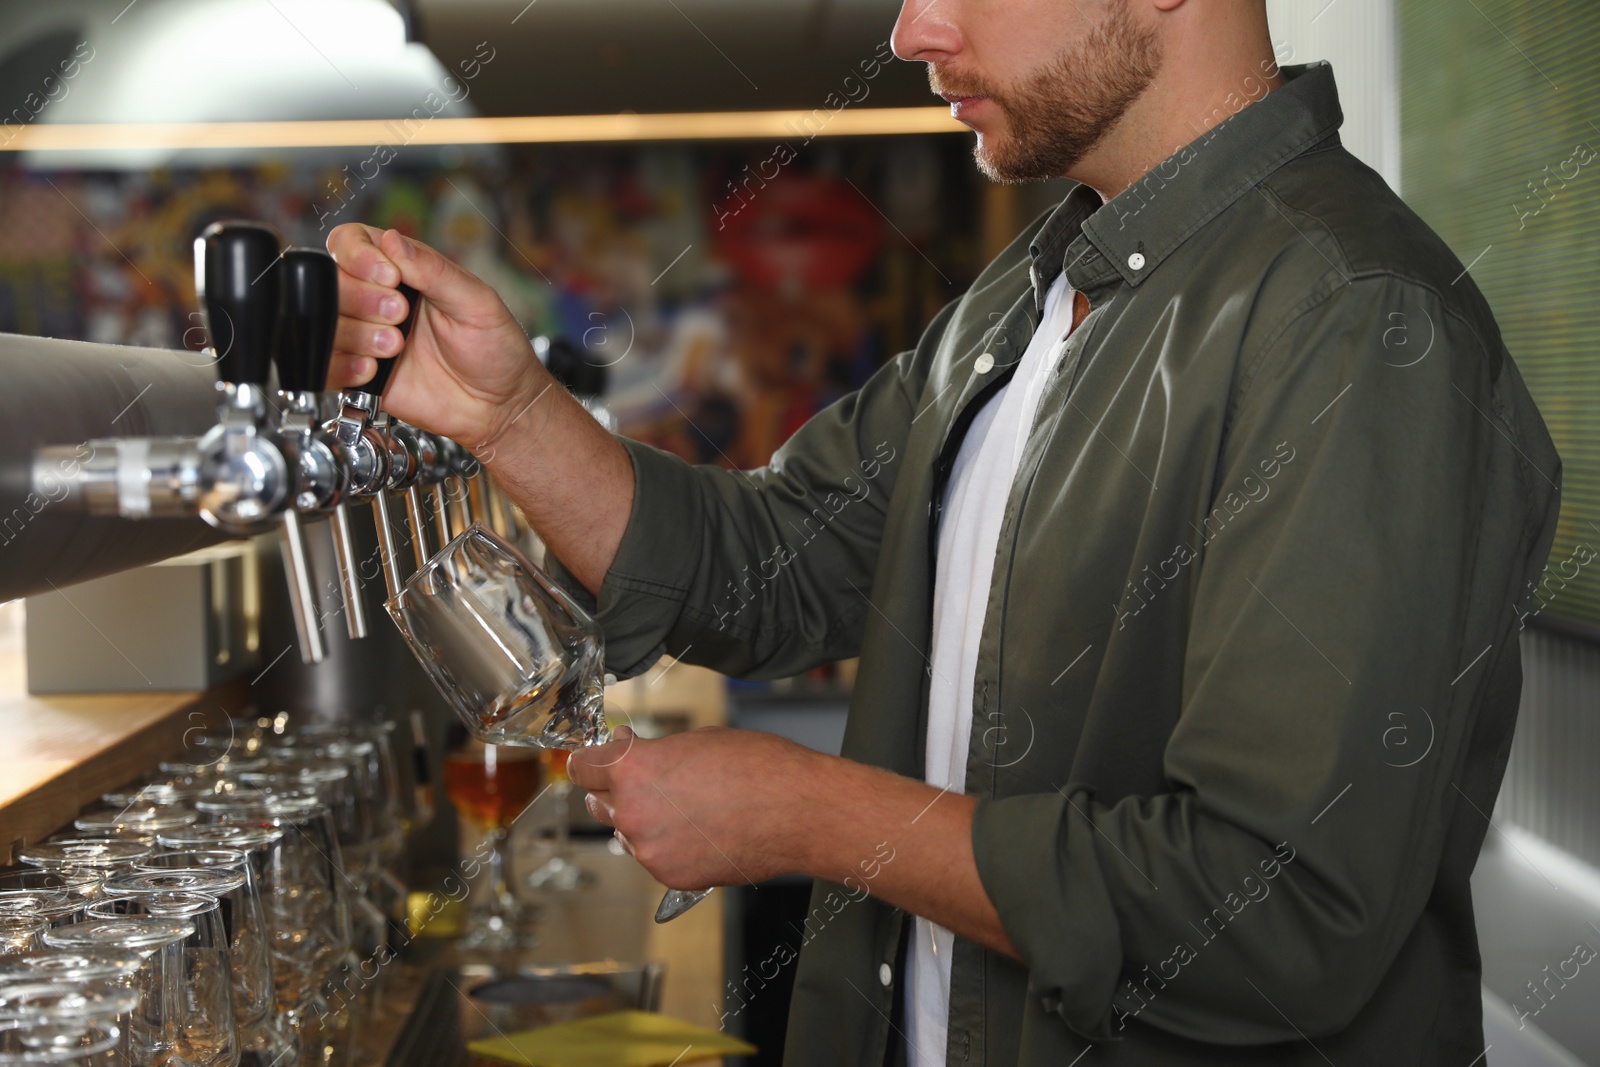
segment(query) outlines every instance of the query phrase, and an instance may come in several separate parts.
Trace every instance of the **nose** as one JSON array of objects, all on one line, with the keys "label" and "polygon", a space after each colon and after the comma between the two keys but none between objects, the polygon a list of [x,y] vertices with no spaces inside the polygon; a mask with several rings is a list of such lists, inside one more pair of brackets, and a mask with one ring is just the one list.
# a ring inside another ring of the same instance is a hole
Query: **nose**
[{"label": "nose", "polygon": [[960,52],[962,41],[953,16],[957,0],[904,0],[891,37],[891,44],[895,55],[902,60],[936,63],[945,62]]}]

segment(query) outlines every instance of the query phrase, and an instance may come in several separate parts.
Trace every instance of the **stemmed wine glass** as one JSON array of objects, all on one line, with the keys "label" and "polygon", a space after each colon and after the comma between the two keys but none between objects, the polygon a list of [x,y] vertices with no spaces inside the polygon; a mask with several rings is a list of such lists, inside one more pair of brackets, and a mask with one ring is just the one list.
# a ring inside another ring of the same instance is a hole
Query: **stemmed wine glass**
[{"label": "stemmed wine glass", "polygon": [[[603,711],[603,645],[598,625],[561,587],[510,544],[476,522],[419,568],[385,605],[419,661],[473,737],[488,745],[573,749],[606,743],[612,738]],[[657,923],[676,917],[710,893],[669,890],[655,913]]]}]

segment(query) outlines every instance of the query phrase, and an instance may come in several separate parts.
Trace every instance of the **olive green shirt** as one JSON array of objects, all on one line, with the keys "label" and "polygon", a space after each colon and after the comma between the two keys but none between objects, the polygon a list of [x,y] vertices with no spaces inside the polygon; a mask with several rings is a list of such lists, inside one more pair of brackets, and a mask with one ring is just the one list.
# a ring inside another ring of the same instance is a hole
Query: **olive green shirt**
[{"label": "olive green shirt", "polygon": [[[1338,141],[1341,112],[1328,65],[1284,68],[1284,86],[1220,122],[1107,204],[1081,186],[998,257],[910,350],[802,427],[761,470],[701,468],[629,441],[637,482],[633,515],[596,604],[610,668],[626,677],[667,653],[739,676],[773,678],[860,654],[844,756],[922,778],[937,506],[963,433],[984,398],[1008,379],[1039,320],[1044,293],[1060,270],[1092,305],[1047,386],[1005,508],[976,672],[966,791],[978,799],[971,835],[979,873],[1022,963],[957,938],[951,974],[947,1063],[984,1065],[1385,1064],[1468,1066],[1481,1054],[1480,971],[1469,882],[1507,759],[1519,699],[1518,602],[1538,577],[1555,529],[1560,462],[1482,296],[1452,251]],[[868,894],[902,827],[887,825],[855,884],[817,884],[799,948],[785,1063],[802,1067],[878,1067],[902,1054],[895,1018],[905,914]],[[771,971],[734,976],[740,1002],[760,996]]]}]

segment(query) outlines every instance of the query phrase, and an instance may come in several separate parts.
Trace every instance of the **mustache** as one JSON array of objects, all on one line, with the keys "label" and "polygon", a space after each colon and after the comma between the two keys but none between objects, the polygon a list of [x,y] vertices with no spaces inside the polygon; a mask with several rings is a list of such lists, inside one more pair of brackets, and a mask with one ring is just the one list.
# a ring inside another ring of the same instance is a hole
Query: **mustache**
[{"label": "mustache", "polygon": [[931,62],[928,66],[928,74],[930,89],[935,95],[945,94],[962,97],[976,97],[980,96],[993,98],[998,95],[994,88],[978,77],[942,70]]}]

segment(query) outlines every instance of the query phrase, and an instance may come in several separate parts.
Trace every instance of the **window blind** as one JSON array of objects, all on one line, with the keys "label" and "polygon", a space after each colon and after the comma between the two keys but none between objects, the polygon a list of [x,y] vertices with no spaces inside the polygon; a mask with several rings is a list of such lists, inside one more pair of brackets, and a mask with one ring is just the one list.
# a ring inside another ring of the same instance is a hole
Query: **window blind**
[{"label": "window blind", "polygon": [[1600,629],[1600,124],[1600,4],[1589,0],[1464,0],[1398,0],[1402,195],[1452,247],[1493,307],[1505,341],[1542,412],[1564,464],[1562,513],[1545,576],[1521,608],[1531,616],[1578,623],[1594,634]]}]

